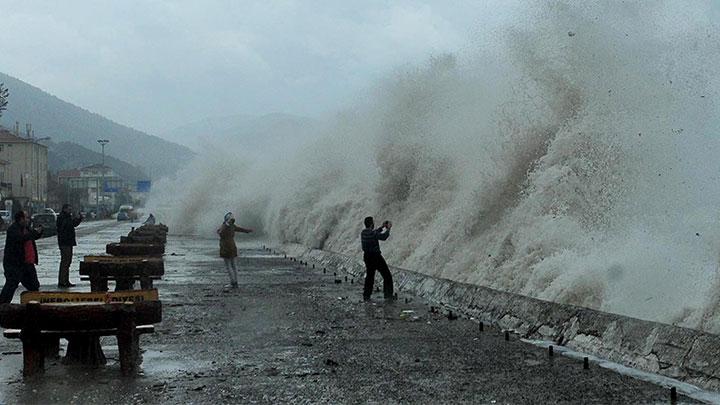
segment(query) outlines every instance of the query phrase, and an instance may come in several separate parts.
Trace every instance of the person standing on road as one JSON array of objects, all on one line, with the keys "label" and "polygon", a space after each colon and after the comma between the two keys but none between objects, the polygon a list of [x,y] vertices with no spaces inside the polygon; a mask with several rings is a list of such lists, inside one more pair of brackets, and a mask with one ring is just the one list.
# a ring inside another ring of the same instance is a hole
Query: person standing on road
[{"label": "person standing on road", "polygon": [[35,241],[41,237],[43,229],[41,225],[36,229],[29,228],[29,222],[24,211],[17,211],[14,216],[14,222],[7,230],[3,262],[5,283],[0,294],[0,304],[10,303],[20,282],[28,291],[39,291],[39,283],[35,266],[38,262],[38,256]]},{"label": "person standing on road", "polygon": [[69,279],[69,273],[73,255],[73,248],[77,245],[75,228],[82,222],[82,216],[72,216],[72,207],[68,204],[64,204],[61,211],[56,220],[58,242],[61,258],[59,269],[58,284],[58,288],[67,288],[76,286]]},{"label": "person standing on road", "polygon": [[380,228],[374,230],[374,221],[373,217],[366,217],[364,221],[365,228],[361,233],[361,242],[363,253],[363,257],[366,267],[366,273],[363,294],[363,300],[369,301],[374,288],[375,272],[379,271],[383,279],[383,284],[384,296],[386,300],[394,300],[394,295],[393,280],[387,264],[380,251],[379,241],[384,241],[388,239],[392,225],[391,221],[385,221]]},{"label": "person standing on road", "polygon": [[253,229],[242,228],[235,225],[235,219],[232,213],[229,212],[225,215],[223,225],[216,231],[220,237],[220,255],[224,260],[225,265],[228,272],[231,284],[230,285],[231,288],[238,288],[237,271],[236,259],[238,255],[234,238],[236,232],[247,233],[253,232]]}]

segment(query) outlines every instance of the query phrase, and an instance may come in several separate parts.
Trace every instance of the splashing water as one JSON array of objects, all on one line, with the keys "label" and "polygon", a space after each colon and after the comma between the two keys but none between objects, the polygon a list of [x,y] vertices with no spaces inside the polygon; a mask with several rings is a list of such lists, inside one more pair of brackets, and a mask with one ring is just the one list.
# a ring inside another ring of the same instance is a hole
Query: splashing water
[{"label": "splashing water", "polygon": [[720,174],[717,103],[720,29],[711,21],[718,13],[713,3],[691,2],[578,4],[565,1],[525,7],[505,29],[479,35],[477,53],[434,57],[427,66],[403,71],[379,84],[375,95],[330,120],[317,138],[300,147],[281,146],[265,154],[242,156],[242,146],[230,143],[209,150],[195,162],[181,181],[168,182],[155,193],[155,203],[172,201],[169,220],[176,229],[210,234],[226,210],[235,211],[241,224],[262,229],[269,238],[357,255],[362,218],[367,215],[394,221],[393,235],[384,248],[389,263],[427,273],[554,301],[581,305],[622,314],[720,332],[718,270]]}]

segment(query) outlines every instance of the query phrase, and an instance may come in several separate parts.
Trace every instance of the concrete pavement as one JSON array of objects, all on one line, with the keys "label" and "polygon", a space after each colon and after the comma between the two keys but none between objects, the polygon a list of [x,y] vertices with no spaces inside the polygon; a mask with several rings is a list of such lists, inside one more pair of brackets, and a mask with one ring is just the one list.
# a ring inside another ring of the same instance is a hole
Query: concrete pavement
[{"label": "concrete pavement", "polygon": [[[0,361],[0,403],[158,403],[162,402],[219,403],[576,403],[669,403],[669,390],[592,366],[585,371],[581,362],[558,356],[550,359],[546,351],[518,340],[514,335],[506,342],[503,332],[487,328],[481,333],[476,323],[467,319],[449,320],[445,313],[430,313],[428,304],[402,294],[394,305],[379,299],[368,304],[361,302],[361,280],[345,279],[344,275],[300,265],[258,249],[261,241],[243,243],[239,290],[229,290],[223,287],[228,281],[217,252],[217,240],[168,236],[165,279],[157,283],[164,306],[164,318],[155,335],[141,337],[141,346],[145,351],[142,375],[132,380],[120,378],[115,341],[109,337],[102,342],[110,361],[107,367],[95,370],[50,364],[44,377],[29,382],[21,379],[20,342],[0,339]],[[107,241],[116,241],[131,225],[122,224],[82,238],[76,255],[98,253]],[[57,249],[42,243],[40,272],[43,285],[53,285],[58,261],[48,259]]]}]

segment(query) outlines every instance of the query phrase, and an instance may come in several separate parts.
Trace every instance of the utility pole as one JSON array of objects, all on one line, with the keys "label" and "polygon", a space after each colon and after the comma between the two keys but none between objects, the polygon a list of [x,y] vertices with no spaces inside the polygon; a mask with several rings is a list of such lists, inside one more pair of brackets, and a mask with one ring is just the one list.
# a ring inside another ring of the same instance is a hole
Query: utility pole
[{"label": "utility pole", "polygon": [[[104,192],[104,185],[105,163],[105,155],[104,151],[105,145],[109,143],[110,141],[106,139],[98,139],[97,142],[101,145],[102,153],[101,179],[101,183]],[[99,203],[100,187],[98,187],[96,195],[96,206],[97,216],[99,219],[100,213],[100,207]],[[103,207],[104,205],[104,197],[103,199]]]}]

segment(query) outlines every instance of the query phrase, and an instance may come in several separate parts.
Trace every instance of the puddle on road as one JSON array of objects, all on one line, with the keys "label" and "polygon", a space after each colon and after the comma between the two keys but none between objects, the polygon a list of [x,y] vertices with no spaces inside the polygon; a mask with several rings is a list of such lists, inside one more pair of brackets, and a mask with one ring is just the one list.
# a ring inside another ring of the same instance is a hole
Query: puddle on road
[{"label": "puddle on road", "polygon": [[[1,355],[0,356],[0,384],[4,385],[23,380],[22,379],[23,358],[21,352],[9,351]],[[0,389],[0,404],[7,398],[4,398],[2,389]]]},{"label": "puddle on road", "polygon": [[243,254],[238,257],[240,258],[261,259],[284,259],[285,257],[281,255],[265,254]]},{"label": "puddle on road", "polygon": [[156,374],[176,374],[183,371],[191,371],[209,367],[211,366],[211,362],[203,361],[190,360],[175,352],[163,350],[164,351],[154,350],[147,350],[143,352],[143,361],[141,366],[143,373],[146,377],[150,377]]}]

